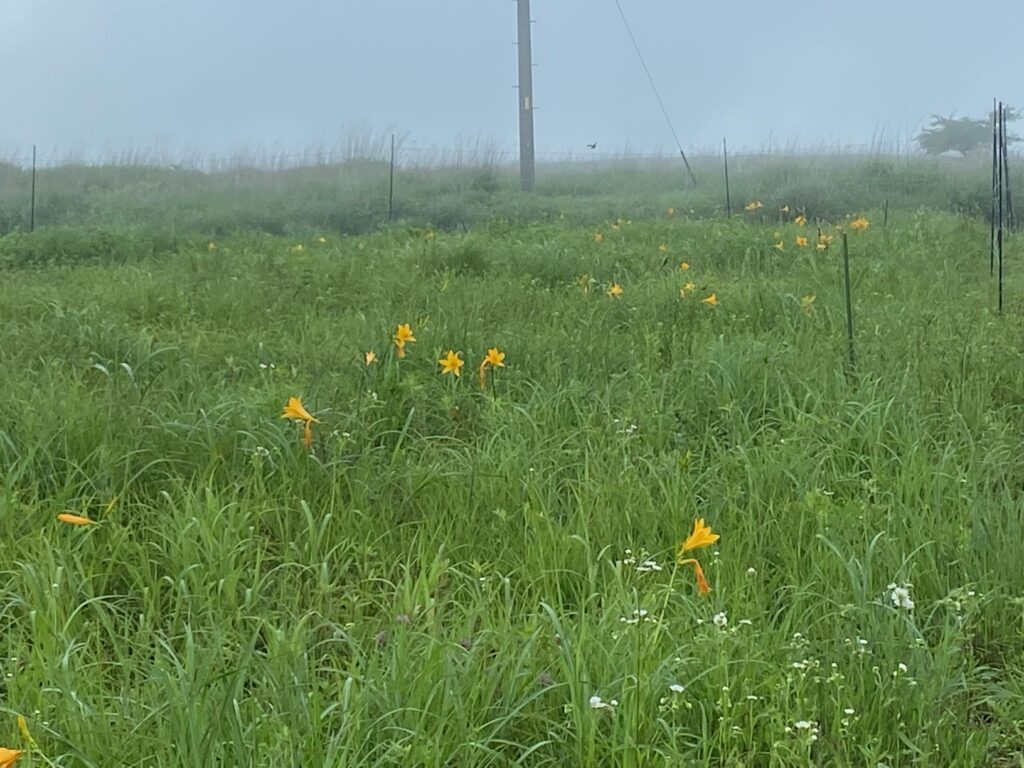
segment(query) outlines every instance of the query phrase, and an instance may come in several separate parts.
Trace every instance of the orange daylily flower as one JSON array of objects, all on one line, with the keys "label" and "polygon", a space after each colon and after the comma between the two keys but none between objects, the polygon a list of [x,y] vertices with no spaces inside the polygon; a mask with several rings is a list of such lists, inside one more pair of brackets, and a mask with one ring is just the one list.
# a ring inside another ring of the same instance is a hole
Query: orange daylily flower
[{"label": "orange daylily flower", "polygon": [[485,363],[497,367],[504,367],[504,360],[506,355],[497,348],[489,348],[485,359]]},{"label": "orange daylily flower", "polygon": [[313,441],[312,423],[321,423],[311,415],[301,403],[301,398],[297,397],[291,397],[280,417],[304,422],[303,443],[307,449],[311,449]]},{"label": "orange daylily flower", "polygon": [[695,520],[693,530],[689,537],[679,545],[679,553],[680,557],[685,553],[692,550],[705,547],[715,543],[719,540],[720,535],[713,532],[710,526],[706,525],[703,517]]},{"label": "orange daylily flower", "polygon": [[486,370],[487,366],[498,367],[505,367],[504,363],[505,353],[500,351],[497,347],[489,349],[479,368],[481,390],[485,388],[486,380]]},{"label": "orange daylily flower", "polygon": [[710,586],[700,565],[700,563],[694,560],[693,564],[699,592],[703,595],[708,595],[711,591]]},{"label": "orange daylily flower", "polygon": [[394,344],[396,345],[398,357],[403,359],[406,354],[406,344],[410,342],[416,343],[416,339],[409,323],[399,324],[393,337]]},{"label": "orange daylily flower", "polygon": [[459,354],[452,350],[449,350],[445,358],[438,361],[442,368],[441,374],[453,374],[457,377],[461,376],[461,369],[464,363]]},{"label": "orange daylily flower", "polygon": [[307,422],[319,423],[305,408],[302,404],[300,397],[290,397],[280,418],[299,420]]},{"label": "orange daylily flower", "polygon": [[23,754],[23,750],[17,750],[0,747],[0,768],[12,768],[14,765]]},{"label": "orange daylily flower", "polygon": [[404,324],[399,324],[394,335],[395,341],[404,343],[411,342],[417,342],[409,323]]},{"label": "orange daylily flower", "polygon": [[715,307],[719,304],[716,293],[712,293],[707,297],[701,300],[701,302],[713,307]]},{"label": "orange daylily flower", "polygon": [[712,591],[699,562],[693,558],[688,558],[677,561],[679,566],[692,565],[694,568],[698,590],[701,595],[707,595]]},{"label": "orange daylily flower", "polygon": [[693,565],[697,582],[698,590],[703,596],[710,593],[711,589],[700,564],[695,558],[683,557],[687,552],[712,545],[719,540],[720,536],[712,531],[711,527],[705,524],[703,517],[695,520],[693,532],[684,541],[679,544],[677,554],[677,562],[678,566]]},{"label": "orange daylily flower", "polygon": [[[71,525],[84,526],[95,525],[97,522],[87,517],[78,515],[71,513],[61,513],[57,515],[57,520]],[[0,768],[2,768],[3,764],[4,763],[0,762]]]}]

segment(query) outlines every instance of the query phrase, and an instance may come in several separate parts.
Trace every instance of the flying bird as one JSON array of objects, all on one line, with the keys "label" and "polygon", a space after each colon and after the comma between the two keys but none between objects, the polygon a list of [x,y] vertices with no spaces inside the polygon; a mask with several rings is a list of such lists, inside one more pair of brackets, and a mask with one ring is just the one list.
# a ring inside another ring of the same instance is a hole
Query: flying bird
[{"label": "flying bird", "polygon": [[590,143],[586,145],[589,149],[593,150],[597,148],[597,144],[596,142],[594,143]]}]

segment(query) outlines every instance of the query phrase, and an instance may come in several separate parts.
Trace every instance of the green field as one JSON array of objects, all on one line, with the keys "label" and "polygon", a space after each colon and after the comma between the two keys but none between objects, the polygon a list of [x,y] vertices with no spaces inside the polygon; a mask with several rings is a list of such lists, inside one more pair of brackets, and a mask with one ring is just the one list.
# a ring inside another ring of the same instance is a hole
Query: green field
[{"label": "green field", "polygon": [[[199,234],[218,237],[253,231],[291,237],[308,237],[323,233],[362,234],[375,231],[388,220],[390,167],[371,146],[364,153],[342,161],[288,168],[295,158],[264,156],[258,168],[240,160],[195,158],[190,164],[155,165],[142,155],[97,166],[69,163],[40,169],[37,178],[35,224],[45,227],[94,227],[144,233],[174,247],[179,236]],[[393,220],[425,227],[463,231],[499,220],[525,225],[564,216],[568,221],[591,227],[621,217],[634,219],[658,217],[669,207],[704,218],[726,214],[726,197],[721,157],[694,157],[691,161],[699,186],[691,187],[679,159],[610,158],[606,161],[541,165],[536,194],[523,196],[518,190],[518,175],[485,152],[469,151],[466,162],[436,167],[405,163],[396,167],[391,211]],[[744,203],[758,198],[774,212],[776,206],[799,206],[812,218],[838,219],[853,211],[881,210],[886,201],[907,212],[923,207],[979,216],[990,210],[990,169],[982,156],[959,159],[832,153],[803,156],[741,155],[730,157],[732,212],[740,212]],[[32,172],[20,164],[0,162],[0,233],[30,229]]]},{"label": "green field", "polygon": [[[708,192],[705,211],[660,189],[590,199],[551,186],[541,199],[515,197],[523,215],[479,214],[462,226],[422,212],[392,226],[324,226],[314,217],[273,228],[245,222],[246,205],[203,191],[186,227],[158,219],[73,218],[0,237],[0,461],[0,535],[7,548],[0,571],[0,746],[26,749],[21,766],[113,766],[1024,766],[1024,367],[1019,241],[1008,242],[1007,312],[999,316],[988,262],[989,224],[943,199],[931,206],[895,197],[886,229],[871,185],[808,201],[752,175],[738,204],[763,193],[765,209],[725,220]],[[702,517],[721,539],[693,552],[712,588],[702,596],[691,565],[676,566],[676,549]],[[848,366],[839,223],[849,232],[856,364]],[[307,451],[302,426],[280,416],[295,395],[316,419]],[[809,208],[808,225],[777,221],[780,204]],[[494,346],[507,355],[480,386],[479,363]],[[391,335],[406,322],[416,336],[400,360]],[[963,179],[943,182],[963,200],[986,197]],[[449,349],[467,361],[459,378],[440,372]],[[207,226],[204,216],[239,208],[224,226]],[[815,250],[818,225],[836,236],[826,251]],[[845,214],[866,215],[871,228],[853,232]],[[56,520],[66,512],[98,521],[81,527]],[[15,725],[25,716],[34,747]]]}]

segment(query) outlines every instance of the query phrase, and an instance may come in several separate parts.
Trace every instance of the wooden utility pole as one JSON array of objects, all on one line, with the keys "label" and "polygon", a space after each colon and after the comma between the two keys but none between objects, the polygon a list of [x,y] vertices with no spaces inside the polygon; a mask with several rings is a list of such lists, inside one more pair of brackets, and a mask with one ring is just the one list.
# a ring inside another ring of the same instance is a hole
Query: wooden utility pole
[{"label": "wooden utility pole", "polygon": [[532,67],[531,25],[529,0],[517,0],[518,8],[518,84],[521,187],[525,191],[533,191],[535,183],[535,172]]}]

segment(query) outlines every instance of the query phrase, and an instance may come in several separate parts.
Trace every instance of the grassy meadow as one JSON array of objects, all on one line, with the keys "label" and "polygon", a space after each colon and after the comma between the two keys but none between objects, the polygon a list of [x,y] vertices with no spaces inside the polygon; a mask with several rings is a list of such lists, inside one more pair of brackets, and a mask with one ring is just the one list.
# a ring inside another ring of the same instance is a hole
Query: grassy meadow
[{"label": "grassy meadow", "polygon": [[[390,167],[381,147],[364,146],[359,154],[336,157],[310,152],[302,156],[268,154],[230,158],[200,158],[172,164],[144,156],[127,156],[97,165],[51,160],[38,171],[35,222],[40,227],[87,227],[146,235],[174,245],[183,236],[223,237],[251,231],[303,239],[320,233],[364,234],[376,231],[388,220]],[[424,227],[463,231],[502,220],[523,226],[562,217],[571,222],[595,227],[608,220],[653,218],[672,207],[703,218],[726,215],[726,197],[721,157],[699,156],[690,160],[699,185],[692,188],[680,160],[610,156],[590,162],[545,163],[541,166],[535,195],[521,195],[516,171],[485,150],[469,147],[464,158],[442,155],[440,169],[418,154],[401,155],[395,173],[391,211],[393,220]],[[838,219],[851,212],[882,208],[886,200],[909,212],[923,207],[979,216],[989,211],[990,170],[983,157],[959,159],[824,152],[799,156],[755,154],[729,156],[733,213],[750,200],[797,205],[811,218]],[[30,229],[32,171],[21,161],[0,163],[0,234]]]},{"label": "grassy meadow", "polygon": [[[945,200],[894,203],[884,230],[875,188],[794,178],[757,211],[724,219],[711,202],[660,191],[587,199],[558,180],[538,199],[513,197],[520,213],[441,222],[429,213],[444,202],[421,194],[421,212],[391,226],[343,224],[257,206],[281,226],[249,221],[246,199],[205,191],[174,228],[147,193],[117,192],[153,220],[72,218],[0,237],[0,461],[0,617],[0,747],[25,750],[21,766],[887,766],[1024,766],[1024,366],[1019,241],[1010,239],[1007,312],[997,315],[988,262],[988,223]],[[839,222],[849,234],[857,365],[848,368]],[[703,595],[692,563],[677,565],[677,549],[701,518],[720,538],[682,553],[698,563],[711,589]],[[768,189],[770,168],[740,182],[736,207]],[[292,396],[317,420],[308,427],[280,416]],[[986,196],[961,180],[944,182],[964,200]],[[458,377],[440,372],[450,350],[466,362]],[[392,338],[401,323],[411,327],[402,358]],[[479,369],[490,348],[505,354],[501,367]],[[859,167],[833,172],[851,180],[873,172]],[[852,230],[847,214],[867,216],[867,230]],[[58,514],[89,517],[89,526],[58,521]],[[818,251],[817,226],[836,237]],[[215,227],[205,217],[238,210]],[[812,221],[792,221],[803,205]]]}]

